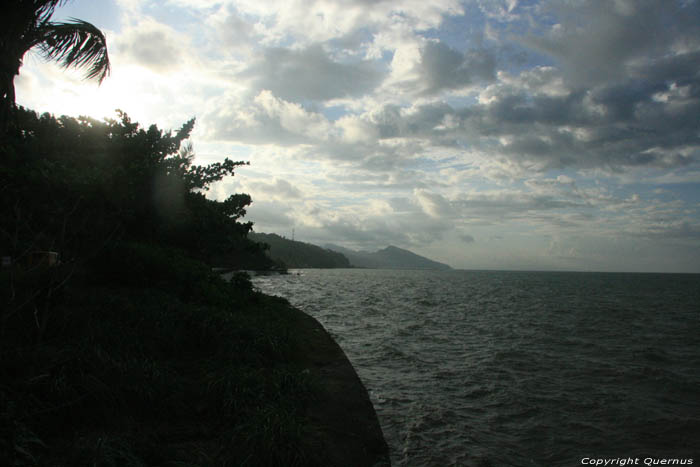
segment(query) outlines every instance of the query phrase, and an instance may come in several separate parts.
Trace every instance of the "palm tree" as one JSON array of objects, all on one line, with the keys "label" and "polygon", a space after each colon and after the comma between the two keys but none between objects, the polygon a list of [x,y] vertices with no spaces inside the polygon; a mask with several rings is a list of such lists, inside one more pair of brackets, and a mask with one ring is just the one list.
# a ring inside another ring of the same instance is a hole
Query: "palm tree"
[{"label": "palm tree", "polygon": [[32,48],[37,48],[47,60],[54,60],[64,67],[86,68],[86,79],[96,79],[100,84],[109,73],[110,67],[105,36],[100,30],[90,23],[73,18],[67,22],[51,22],[50,19],[56,8],[68,0],[12,0],[0,8],[0,75],[0,135],[4,135],[7,130],[11,114],[15,106],[14,78],[18,75],[24,55]]}]

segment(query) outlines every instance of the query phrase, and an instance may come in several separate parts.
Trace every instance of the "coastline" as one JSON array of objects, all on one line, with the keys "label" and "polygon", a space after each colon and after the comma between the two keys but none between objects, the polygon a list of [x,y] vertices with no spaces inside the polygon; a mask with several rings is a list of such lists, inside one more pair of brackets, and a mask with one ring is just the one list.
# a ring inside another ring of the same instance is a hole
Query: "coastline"
[{"label": "coastline", "polygon": [[307,408],[306,414],[313,428],[310,438],[304,441],[312,448],[322,449],[324,466],[390,466],[388,446],[384,438],[377,416],[366,389],[344,352],[320,323],[314,318],[294,307],[290,307],[298,325],[298,361],[317,383],[315,399]]},{"label": "coastline", "polygon": [[[311,434],[305,444],[314,451],[325,450],[327,455],[323,458],[324,466],[390,466],[389,449],[367,390],[343,350],[318,320],[288,303],[284,300],[296,326],[295,340],[297,348],[294,363],[300,366],[310,379],[317,382],[315,400],[306,408],[306,416],[313,425]],[[215,271],[226,281],[230,281],[234,272]]]},{"label": "coastline", "polygon": [[[9,435],[0,440],[0,457],[18,465],[116,465],[135,466],[183,463],[190,465],[263,465],[390,466],[389,451],[368,393],[343,351],[318,321],[289,304],[288,300],[253,291],[245,280],[223,282],[204,265],[173,255],[163,257],[161,249],[132,245],[102,256],[96,266],[79,268],[70,284],[49,304],[52,320],[44,341],[27,347],[26,340],[37,332],[30,307],[20,308],[7,324],[0,369],[0,423]],[[49,273],[60,275],[67,266],[41,274],[20,274],[15,278],[20,298],[38,288]]]}]

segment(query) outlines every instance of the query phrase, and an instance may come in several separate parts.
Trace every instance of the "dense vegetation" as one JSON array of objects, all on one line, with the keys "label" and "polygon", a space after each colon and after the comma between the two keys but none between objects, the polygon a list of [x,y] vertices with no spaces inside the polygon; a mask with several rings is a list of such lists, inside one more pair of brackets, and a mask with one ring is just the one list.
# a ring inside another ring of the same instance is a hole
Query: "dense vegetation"
[{"label": "dense vegetation", "polygon": [[[246,194],[235,194],[220,203],[203,195],[211,184],[233,174],[245,162],[228,160],[204,166],[193,165],[193,147],[186,142],[195,121],[186,122],[176,133],[141,127],[120,111],[117,119],[103,121],[38,114],[15,105],[14,81],[26,52],[33,48],[65,67],[86,68],[86,77],[102,81],[110,71],[105,35],[85,21],[51,22],[54,10],[66,0],[15,0],[0,19],[0,257],[0,465],[104,466],[325,465],[343,463],[350,445],[361,455],[356,465],[388,460],[387,448],[376,423],[367,430],[367,417],[349,424],[353,440],[338,443],[346,421],[318,413],[318,406],[331,413],[366,411],[369,400],[356,390],[341,404],[334,399],[337,380],[357,386],[357,376],[346,366],[335,373],[346,379],[319,381],[309,366],[330,363],[338,370],[342,352],[317,322],[280,300],[254,291],[247,275],[235,274],[226,282],[212,268],[266,270],[274,265],[262,245],[246,238],[253,224],[240,221],[252,199]],[[343,450],[323,449],[340,444]]]},{"label": "dense vegetation", "polygon": [[[122,113],[114,120],[59,118],[18,109],[16,128],[10,129],[0,147],[0,232],[3,257],[12,257],[12,266],[2,268],[0,286],[2,305],[0,328],[0,465],[303,465],[323,462],[302,443],[309,429],[302,409],[314,396],[314,383],[295,362],[295,315],[285,302],[255,292],[246,276],[236,276],[228,283],[212,272],[211,265],[261,269],[271,264],[260,245],[245,238],[252,225],[240,221],[251,198],[241,193],[220,202],[207,199],[203,193],[211,183],[233,173],[242,163],[229,160],[206,166],[192,165],[192,147],[185,142],[195,122],[191,121],[174,133],[139,126]],[[44,251],[59,252],[61,261],[51,266]]]},{"label": "dense vegetation", "polygon": [[195,123],[189,120],[179,131],[165,133],[153,125],[146,130],[120,112],[119,119],[102,122],[88,118],[55,117],[18,109],[19,131],[9,134],[4,144],[1,170],[3,203],[0,209],[4,239],[3,254],[20,260],[31,250],[51,250],[61,252],[64,262],[76,258],[85,258],[121,241],[128,240],[166,244],[186,251],[197,258],[216,265],[236,267],[249,266],[252,261],[260,268],[270,264],[263,254],[261,246],[245,238],[253,224],[238,222],[251,200],[247,194],[234,194],[222,202],[207,199],[204,193],[212,183],[232,173],[245,162],[224,161],[206,166],[193,165],[192,146],[185,142]]},{"label": "dense vegetation", "polygon": [[255,241],[263,243],[269,246],[268,256],[274,261],[288,268],[347,268],[351,267],[349,261],[343,254],[306,243],[287,239],[275,234],[271,234],[252,232],[249,237]]}]

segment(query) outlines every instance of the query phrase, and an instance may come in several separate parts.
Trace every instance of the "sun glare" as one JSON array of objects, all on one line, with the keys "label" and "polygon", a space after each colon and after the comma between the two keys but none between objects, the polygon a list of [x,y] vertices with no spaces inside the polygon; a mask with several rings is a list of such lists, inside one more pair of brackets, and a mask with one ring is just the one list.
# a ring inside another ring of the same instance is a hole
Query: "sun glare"
[{"label": "sun glare", "polygon": [[111,75],[99,85],[93,81],[85,80],[79,70],[65,70],[52,63],[46,63],[31,57],[26,63],[16,81],[17,103],[38,112],[47,112],[59,115],[87,116],[99,119],[114,117],[116,109],[125,110],[134,120],[147,124],[155,123],[160,126],[169,123],[159,112],[165,101],[172,100],[159,93],[155,83],[162,82],[163,77],[155,76],[149,70],[135,66],[122,66],[117,69],[113,69]]}]

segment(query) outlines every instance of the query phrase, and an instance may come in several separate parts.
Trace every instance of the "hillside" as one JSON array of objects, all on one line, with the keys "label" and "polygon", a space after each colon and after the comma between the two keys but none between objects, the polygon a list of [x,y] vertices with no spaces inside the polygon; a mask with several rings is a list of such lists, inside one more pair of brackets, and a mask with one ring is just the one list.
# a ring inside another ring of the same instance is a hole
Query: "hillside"
[{"label": "hillside", "polygon": [[351,267],[348,259],[341,253],[303,242],[295,241],[284,238],[276,234],[258,233],[251,232],[247,237],[254,241],[264,243],[270,246],[269,253],[270,258],[277,263],[282,262],[288,268],[347,268]]},{"label": "hillside", "polygon": [[255,290],[246,274],[235,273],[226,281],[211,268],[262,269],[273,265],[261,245],[246,238],[253,224],[241,220],[251,199],[246,194],[233,194],[223,201],[209,200],[202,192],[245,163],[226,160],[205,166],[192,165],[194,155],[185,142],[195,122],[191,119],[178,132],[161,131],[154,124],[145,129],[120,112],[120,120],[57,118],[20,108],[13,113],[12,126],[0,143],[0,186],[4,188],[0,212],[0,257],[0,455],[0,465],[107,466],[223,465],[300,466],[388,465],[388,450],[368,394],[340,348],[318,322],[280,298],[266,296]]},{"label": "hillside", "polygon": [[389,246],[381,250],[375,252],[355,251],[335,245],[329,244],[325,248],[341,253],[347,257],[353,267],[385,269],[421,269],[444,270],[452,269],[449,265],[434,261],[416,254],[410,251],[393,246]]}]

